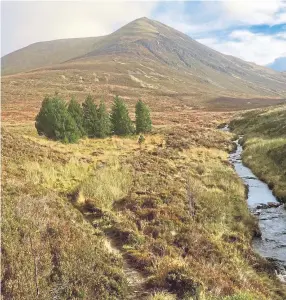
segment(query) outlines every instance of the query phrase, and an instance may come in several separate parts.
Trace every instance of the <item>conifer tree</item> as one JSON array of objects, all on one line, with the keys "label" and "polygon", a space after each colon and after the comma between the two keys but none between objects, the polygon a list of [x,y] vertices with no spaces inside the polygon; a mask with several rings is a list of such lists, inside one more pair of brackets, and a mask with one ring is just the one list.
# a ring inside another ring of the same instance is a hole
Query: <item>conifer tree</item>
[{"label": "conifer tree", "polygon": [[102,100],[97,111],[99,122],[98,134],[97,136],[101,138],[103,138],[111,134],[111,124],[110,117],[108,113],[104,102]]},{"label": "conifer tree", "polygon": [[133,134],[134,132],[134,128],[131,120],[129,116],[128,110],[123,100],[116,96],[114,99],[111,116],[112,127],[114,134],[119,135],[126,135]]},{"label": "conifer tree", "polygon": [[82,105],[83,107],[83,119],[84,117],[83,123],[84,129],[86,134],[90,137],[96,137],[98,136],[99,126],[99,122],[97,110],[97,107],[91,95],[88,95]]},{"label": "conifer tree", "polygon": [[73,96],[69,103],[68,107],[68,111],[72,117],[75,121],[78,128],[81,134],[81,136],[84,136],[85,132],[83,125],[83,110],[81,106],[76,100]]},{"label": "conifer tree", "polygon": [[46,96],[42,102],[42,105],[40,110],[36,117],[35,122],[35,126],[39,135],[43,135],[49,138],[54,138],[55,135],[53,125],[53,105],[52,101],[53,100]]},{"label": "conifer tree", "polygon": [[150,116],[150,112],[148,106],[145,104],[140,100],[139,100],[136,105],[135,113],[136,115],[136,130],[137,134],[141,133],[145,133],[150,132],[152,128],[152,124]]},{"label": "conifer tree", "polygon": [[66,106],[66,103],[56,95],[52,98],[47,97],[43,100],[41,108],[36,118],[35,126],[37,130],[39,135],[44,135],[50,139],[59,140],[66,143],[71,143],[75,142],[80,138],[81,134],[74,120],[69,113]]}]

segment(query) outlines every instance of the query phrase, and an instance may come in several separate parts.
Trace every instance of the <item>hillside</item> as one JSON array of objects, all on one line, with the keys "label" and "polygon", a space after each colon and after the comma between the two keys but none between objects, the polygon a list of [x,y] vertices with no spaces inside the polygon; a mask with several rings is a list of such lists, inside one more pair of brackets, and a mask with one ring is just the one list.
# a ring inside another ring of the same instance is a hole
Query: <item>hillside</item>
[{"label": "hillside", "polygon": [[[105,97],[108,102],[114,94],[118,94],[131,101],[143,96],[149,104],[157,109],[161,105],[166,106],[166,102],[172,105],[220,108],[226,109],[235,103],[234,108],[254,107],[285,102],[286,88],[286,75],[254,64],[245,62],[237,58],[221,54],[197,42],[186,35],[161,23],[145,18],[141,18],[130,23],[111,34],[100,38],[76,39],[46,42],[32,45],[3,57],[2,62],[2,74],[11,74],[2,78],[2,98],[4,111],[10,114],[12,102],[23,113],[29,106],[29,112],[38,108],[39,103],[44,95],[52,93],[56,90],[67,98],[76,93],[79,99],[83,99],[89,92],[98,97]],[[13,74],[11,73],[25,71],[26,73]],[[259,101],[263,97],[267,98],[263,101]]]},{"label": "hillside", "polygon": [[88,51],[92,50],[95,44],[95,43],[99,41],[101,37],[93,37],[89,38],[82,38],[66,39],[36,43],[16,51],[3,57],[1,61],[2,75],[24,72],[29,70],[51,65],[61,63],[78,56],[84,55]]}]

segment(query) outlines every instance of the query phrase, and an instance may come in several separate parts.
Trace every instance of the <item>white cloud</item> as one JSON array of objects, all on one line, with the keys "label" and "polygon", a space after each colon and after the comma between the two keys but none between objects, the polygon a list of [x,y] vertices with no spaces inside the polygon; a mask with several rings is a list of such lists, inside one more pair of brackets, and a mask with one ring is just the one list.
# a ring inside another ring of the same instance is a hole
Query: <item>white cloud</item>
[{"label": "white cloud", "polygon": [[281,9],[285,8],[285,2],[282,0],[260,1],[250,0],[248,1],[222,1],[221,4],[224,10],[226,15],[229,19],[238,21],[238,22],[251,25],[254,24],[280,24],[285,22],[285,14],[281,13]]},{"label": "white cloud", "polygon": [[237,39],[241,41],[248,41],[252,39],[255,35],[255,34],[247,30],[236,30],[232,31],[229,35],[229,38],[233,39]]},{"label": "white cloud", "polygon": [[[286,2],[281,0],[240,0],[226,0],[210,2],[208,1],[203,2],[200,10],[189,11],[185,9],[183,4],[178,7],[172,7],[158,16],[159,20],[173,27],[186,33],[195,38],[200,42],[217,50],[223,53],[239,57],[245,60],[254,62],[258,64],[266,64],[271,62],[285,52],[286,46],[284,33],[274,35],[256,34],[247,29],[253,25],[267,25],[271,26],[286,23]],[[227,36],[225,36],[221,40],[218,34],[222,35],[231,30],[233,31]],[[236,30],[232,28],[245,27],[247,30]]]},{"label": "white cloud", "polygon": [[22,2],[2,2],[2,22],[1,26],[2,40],[2,55],[28,45],[35,42],[64,38],[98,36],[108,34],[129,22],[139,17],[150,16],[159,2],[123,2],[118,0],[114,2],[79,2],[54,1],[44,2],[40,1]]},{"label": "white cloud", "polygon": [[282,32],[284,33],[280,33],[276,34],[276,37],[283,39],[285,39],[286,41],[286,32]]},{"label": "white cloud", "polygon": [[282,24],[286,23],[286,12],[284,12],[279,14],[278,14],[274,20],[273,21],[272,25],[281,24]]},{"label": "white cloud", "polygon": [[285,56],[286,52],[286,40],[280,38],[280,35],[273,35],[255,34],[249,31],[243,30],[238,30],[232,32],[228,37],[228,39],[222,41],[218,39],[199,39],[198,41],[222,53],[235,56],[247,61],[255,62],[258,64],[265,65],[270,63],[278,57]]}]

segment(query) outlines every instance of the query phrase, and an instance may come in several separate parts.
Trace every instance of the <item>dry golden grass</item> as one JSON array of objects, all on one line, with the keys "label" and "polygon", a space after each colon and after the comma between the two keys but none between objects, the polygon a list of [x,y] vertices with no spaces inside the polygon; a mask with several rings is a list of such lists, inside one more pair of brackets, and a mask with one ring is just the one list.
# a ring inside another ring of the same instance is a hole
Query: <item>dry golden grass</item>
[{"label": "dry golden grass", "polygon": [[2,264],[1,273],[2,277],[1,290],[2,296],[6,299],[50,299],[54,298],[63,299],[126,299],[127,289],[127,282],[122,270],[122,261],[117,257],[109,253],[104,247],[103,240],[94,235],[95,231],[83,217],[81,213],[67,201],[66,191],[73,185],[70,181],[74,174],[79,181],[80,173],[87,170],[75,164],[70,164],[64,155],[30,142],[16,134],[10,134],[8,130],[4,130],[2,140],[4,145],[2,155],[3,168],[2,172],[3,177],[2,234]]},{"label": "dry golden grass", "polygon": [[84,181],[82,183],[79,190],[80,195],[82,195],[82,199],[92,199],[94,205],[101,209],[112,209],[114,201],[118,200],[127,195],[132,183],[132,171],[127,167],[121,166],[117,160],[104,167],[97,170],[88,178]]},{"label": "dry golden grass", "polygon": [[[145,290],[156,299],[177,294],[180,299],[185,295],[201,295],[201,299],[221,299],[228,295],[237,295],[230,299],[282,299],[286,293],[274,276],[264,271],[262,264],[268,265],[253,253],[250,246],[251,238],[256,225],[248,211],[244,196],[244,187],[227,160],[227,153],[231,148],[231,134],[216,130],[217,125],[228,120],[231,114],[190,111],[185,111],[172,114],[162,113],[164,124],[156,125],[153,133],[148,136],[141,150],[135,137],[124,138],[114,137],[101,140],[83,139],[77,144],[65,145],[37,136],[32,124],[4,124],[3,172],[6,197],[4,212],[7,216],[5,226],[4,291],[13,295],[17,299],[29,299],[29,289],[34,287],[32,257],[25,258],[30,249],[21,247],[18,237],[23,226],[30,224],[25,230],[25,235],[38,226],[40,230],[35,236],[41,273],[41,291],[49,299],[50,287],[47,279],[54,272],[50,260],[49,247],[42,241],[47,221],[40,221],[49,219],[60,233],[54,241],[62,240],[59,260],[63,265],[60,269],[67,277],[65,292],[86,299],[125,299],[128,291],[122,266],[104,246],[104,236],[113,239],[132,267],[144,272],[148,285]],[[28,277],[15,275],[7,279],[7,269],[10,264],[16,275],[21,265],[28,269]],[[29,223],[23,216],[15,223],[19,198],[23,199],[20,210],[30,217]],[[108,275],[98,275],[98,271],[90,272],[95,265]],[[72,276],[85,278],[82,283],[75,283]],[[61,280],[54,278],[54,284],[61,284]],[[116,276],[120,279],[116,284],[113,280]],[[21,286],[21,281],[28,283]],[[22,257],[18,262],[16,256]],[[36,215],[32,209],[37,209]],[[84,252],[80,253],[82,245]],[[15,287],[22,292],[16,292]]]}]

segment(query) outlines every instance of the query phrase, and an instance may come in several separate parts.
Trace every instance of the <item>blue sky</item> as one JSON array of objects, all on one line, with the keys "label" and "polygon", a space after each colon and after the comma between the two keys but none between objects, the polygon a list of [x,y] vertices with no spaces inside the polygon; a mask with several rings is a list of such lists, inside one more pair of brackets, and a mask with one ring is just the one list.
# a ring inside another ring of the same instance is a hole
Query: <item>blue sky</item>
[{"label": "blue sky", "polygon": [[76,1],[72,2],[66,1],[33,1],[27,2],[5,1],[1,3],[1,56],[35,42],[63,38],[96,36],[108,34],[134,19],[145,16],[160,21],[185,33],[202,43],[223,53],[233,55],[258,64],[265,65],[270,63],[279,57],[286,56],[286,0],[272,0],[264,1],[254,0],[242,1],[236,0],[214,1],[167,1],[125,1],[116,0],[112,1]]}]

